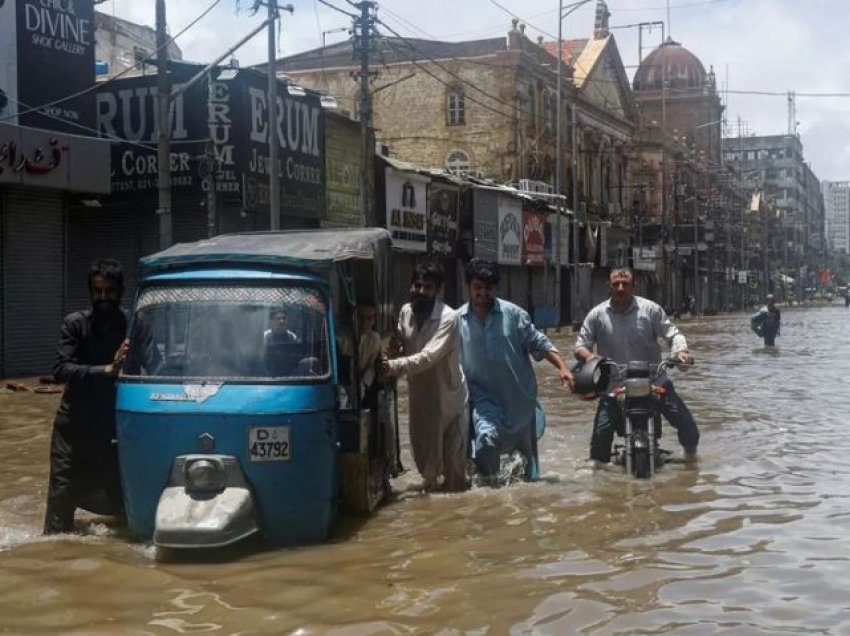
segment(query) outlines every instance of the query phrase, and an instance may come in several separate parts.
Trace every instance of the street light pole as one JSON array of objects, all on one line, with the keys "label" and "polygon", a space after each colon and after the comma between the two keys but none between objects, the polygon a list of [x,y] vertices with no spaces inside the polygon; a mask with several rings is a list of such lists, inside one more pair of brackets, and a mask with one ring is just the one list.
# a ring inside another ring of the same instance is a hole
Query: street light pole
[{"label": "street light pole", "polygon": [[[568,6],[565,14],[563,0],[559,0],[558,9],[558,20],[557,65],[556,160],[555,194],[562,195],[562,172],[563,168],[562,157],[562,119],[563,101],[562,74],[563,18],[592,0],[581,0]],[[576,156],[576,119],[575,104],[573,99],[571,111],[572,157],[573,217],[574,218],[573,231],[574,260],[572,269],[571,294],[575,301],[571,306],[571,321],[576,323],[577,313],[575,306],[578,302],[578,242],[576,174],[577,161]],[[555,309],[557,326],[561,321],[561,267],[562,261],[561,248],[562,212],[559,206],[556,219],[555,258],[556,263],[555,280]]]},{"label": "street light pole", "polygon": [[326,35],[331,34],[344,32],[348,32],[351,30],[347,27],[340,27],[322,31],[322,53],[324,53],[324,49],[326,46]]}]

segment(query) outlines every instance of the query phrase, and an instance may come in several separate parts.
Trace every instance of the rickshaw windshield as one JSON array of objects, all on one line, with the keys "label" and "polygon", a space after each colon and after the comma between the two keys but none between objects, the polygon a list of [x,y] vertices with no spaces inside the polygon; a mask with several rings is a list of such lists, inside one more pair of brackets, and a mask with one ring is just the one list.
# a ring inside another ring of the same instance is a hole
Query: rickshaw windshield
[{"label": "rickshaw windshield", "polygon": [[191,379],[300,381],[327,378],[330,373],[327,303],[316,289],[298,285],[251,286],[214,283],[208,284],[149,286],[141,291],[135,306],[129,358],[122,371],[123,375],[150,378]]}]

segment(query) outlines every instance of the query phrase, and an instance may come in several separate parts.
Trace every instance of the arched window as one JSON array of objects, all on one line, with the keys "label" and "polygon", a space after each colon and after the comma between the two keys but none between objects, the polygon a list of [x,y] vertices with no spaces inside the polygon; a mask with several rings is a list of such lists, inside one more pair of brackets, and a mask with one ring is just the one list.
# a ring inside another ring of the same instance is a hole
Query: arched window
[{"label": "arched window", "polygon": [[460,175],[468,173],[471,167],[469,156],[465,151],[457,149],[449,153],[446,159],[445,166],[447,171],[453,174]]},{"label": "arched window", "polygon": [[454,85],[447,90],[446,113],[446,122],[448,126],[452,126],[465,125],[465,95],[463,87],[459,85]]}]

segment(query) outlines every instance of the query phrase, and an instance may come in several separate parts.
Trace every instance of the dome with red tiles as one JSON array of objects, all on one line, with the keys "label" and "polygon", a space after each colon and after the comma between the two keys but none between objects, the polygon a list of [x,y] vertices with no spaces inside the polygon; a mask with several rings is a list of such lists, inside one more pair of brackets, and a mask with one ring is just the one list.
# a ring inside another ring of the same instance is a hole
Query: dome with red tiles
[{"label": "dome with red tiles", "polygon": [[702,63],[695,55],[675,41],[668,37],[666,41],[643,60],[635,74],[633,82],[634,91],[649,91],[662,90],[662,63],[665,70],[667,87],[672,89],[693,88],[701,88],[705,86],[707,73]]}]

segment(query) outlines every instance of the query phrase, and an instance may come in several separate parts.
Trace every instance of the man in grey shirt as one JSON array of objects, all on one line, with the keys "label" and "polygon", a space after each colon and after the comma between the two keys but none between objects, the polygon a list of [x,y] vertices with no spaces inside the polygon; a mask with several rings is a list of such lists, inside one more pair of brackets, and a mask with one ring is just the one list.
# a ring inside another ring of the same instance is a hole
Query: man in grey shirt
[{"label": "man in grey shirt", "polygon": [[[641,360],[655,366],[662,360],[658,338],[664,338],[672,353],[681,363],[690,364],[694,361],[688,352],[685,338],[657,303],[633,294],[633,272],[626,268],[614,268],[609,275],[610,298],[593,308],[584,319],[575,347],[575,358],[584,362],[602,356],[620,364]],[[590,451],[591,459],[608,464],[615,430],[623,430],[623,413],[617,400],[607,392],[600,397],[595,419]],[[691,413],[675,391],[671,380],[666,376],[661,384],[666,390],[660,401],[661,412],[676,430],[686,457],[695,457],[699,439],[699,431]],[[612,375],[608,389],[609,393],[621,378]]]}]

